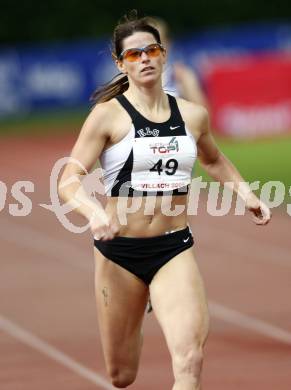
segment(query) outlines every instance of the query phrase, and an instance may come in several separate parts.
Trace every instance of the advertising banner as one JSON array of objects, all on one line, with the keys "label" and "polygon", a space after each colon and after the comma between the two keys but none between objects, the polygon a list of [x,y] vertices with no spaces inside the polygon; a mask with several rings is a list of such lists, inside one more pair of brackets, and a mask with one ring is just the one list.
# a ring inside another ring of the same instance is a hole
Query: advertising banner
[{"label": "advertising banner", "polygon": [[[277,134],[288,131],[291,127],[291,63],[290,54],[291,26],[284,24],[257,24],[214,30],[210,30],[176,39],[170,50],[168,69],[171,67],[171,60],[183,62],[194,69],[201,80],[209,101],[213,129],[227,136],[242,137],[252,137]],[[38,112],[49,109],[60,109],[84,106],[90,107],[90,97],[95,88],[109,81],[118,72],[112,60],[108,37],[99,40],[29,46],[0,49],[0,119],[8,117]],[[176,89],[173,81],[169,91]]]},{"label": "advertising banner", "polygon": [[237,137],[248,137],[267,136],[287,132],[291,130],[291,55],[283,54],[264,55],[231,57],[213,64],[212,69],[205,78],[205,83],[211,111],[212,127],[221,134]]}]

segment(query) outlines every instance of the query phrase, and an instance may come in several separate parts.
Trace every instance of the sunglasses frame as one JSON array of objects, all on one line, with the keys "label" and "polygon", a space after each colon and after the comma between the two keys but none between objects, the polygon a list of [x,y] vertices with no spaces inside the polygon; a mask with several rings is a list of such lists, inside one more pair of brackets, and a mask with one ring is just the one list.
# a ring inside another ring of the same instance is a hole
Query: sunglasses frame
[{"label": "sunglasses frame", "polygon": [[[139,57],[140,59],[143,52],[146,54],[147,54],[146,51],[150,46],[158,46],[160,48],[161,52],[164,52],[165,50],[164,46],[161,44],[157,42],[158,43],[153,43],[145,46],[141,48],[131,48],[123,50],[119,56],[118,55],[118,60],[121,61],[124,59],[124,55],[127,51],[136,50],[140,53]],[[133,61],[131,62],[135,62],[137,61]]]}]

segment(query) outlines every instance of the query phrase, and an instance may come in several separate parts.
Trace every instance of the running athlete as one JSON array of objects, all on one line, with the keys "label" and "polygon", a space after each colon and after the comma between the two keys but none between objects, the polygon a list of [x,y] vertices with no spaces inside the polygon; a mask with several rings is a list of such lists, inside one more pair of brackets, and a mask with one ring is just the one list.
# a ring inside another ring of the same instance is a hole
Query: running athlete
[{"label": "running athlete", "polygon": [[[209,322],[207,304],[202,280],[193,253],[193,238],[187,222],[187,197],[193,165],[197,157],[208,174],[222,183],[233,182],[235,189],[245,202],[247,209],[251,211],[257,224],[264,225],[270,220],[270,210],[251,191],[247,184],[238,186],[243,180],[235,168],[218,149],[209,131],[207,111],[204,107],[166,94],[163,90],[161,76],[166,60],[166,53],[157,30],[143,19],[126,19],[115,28],[113,39],[114,46],[113,55],[121,75],[95,93],[96,104],[85,122],[71,155],[82,164],[67,163],[58,188],[61,196],[89,221],[94,238],[96,267],[96,296],[99,326],[107,371],[114,386],[124,388],[134,382],[137,373],[142,343],[142,326],[145,310],[150,292],[153,309],[164,334],[171,354],[174,378],[173,390],[201,390],[201,371],[204,345],[208,334]],[[104,172],[104,182],[107,201],[105,208],[91,199],[84,190],[81,179],[84,173],[80,168],[81,164],[90,172],[98,159]],[[126,216],[126,223],[120,219],[120,210],[129,210]],[[80,181],[64,186],[71,179],[77,177]]]}]

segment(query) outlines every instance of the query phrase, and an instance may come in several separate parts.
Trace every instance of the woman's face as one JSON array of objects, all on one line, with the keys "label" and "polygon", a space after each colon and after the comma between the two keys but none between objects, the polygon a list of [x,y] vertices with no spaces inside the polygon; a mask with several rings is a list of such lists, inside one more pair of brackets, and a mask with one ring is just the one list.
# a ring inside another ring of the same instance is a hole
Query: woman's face
[{"label": "woman's face", "polygon": [[[139,85],[147,86],[154,85],[161,77],[166,56],[165,51],[161,51],[157,56],[152,56],[144,52],[143,51],[137,61],[132,62],[126,59],[126,55],[123,59],[117,61],[117,65],[120,71],[128,75],[129,80]],[[157,43],[154,37],[151,33],[145,32],[137,32],[132,35],[128,37],[123,40],[123,52],[128,49],[139,48],[144,48],[149,45]]]}]

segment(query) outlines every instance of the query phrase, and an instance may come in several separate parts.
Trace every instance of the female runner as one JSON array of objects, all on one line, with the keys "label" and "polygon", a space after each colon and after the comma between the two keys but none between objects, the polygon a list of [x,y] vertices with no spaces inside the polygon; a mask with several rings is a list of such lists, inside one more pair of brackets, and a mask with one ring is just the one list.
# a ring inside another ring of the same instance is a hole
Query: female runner
[{"label": "female runner", "polygon": [[[59,192],[64,200],[76,206],[76,210],[89,221],[94,236],[96,268],[96,296],[99,326],[107,371],[114,386],[123,388],[133,383],[137,373],[142,343],[142,326],[145,309],[150,292],[152,306],[166,339],[171,356],[174,378],[173,390],[201,390],[201,372],[204,346],[209,328],[208,309],[203,285],[193,252],[193,238],[187,222],[187,198],[193,165],[197,157],[208,174],[221,183],[233,182],[235,189],[245,202],[247,209],[251,211],[257,224],[264,225],[270,220],[270,210],[251,191],[247,184],[238,186],[243,180],[236,169],[218,149],[209,131],[207,111],[204,107],[166,94],[163,90],[161,78],[166,59],[166,54],[157,29],[147,23],[145,19],[126,19],[115,28],[113,40],[115,61],[121,75],[95,93],[96,104],[84,124],[71,155],[90,172],[98,159],[103,170],[107,203],[105,208],[90,199],[82,186],[81,179],[84,173],[78,164],[68,163],[61,178]],[[78,177],[78,183],[62,186],[71,177]],[[121,215],[127,210],[125,223]]]}]

